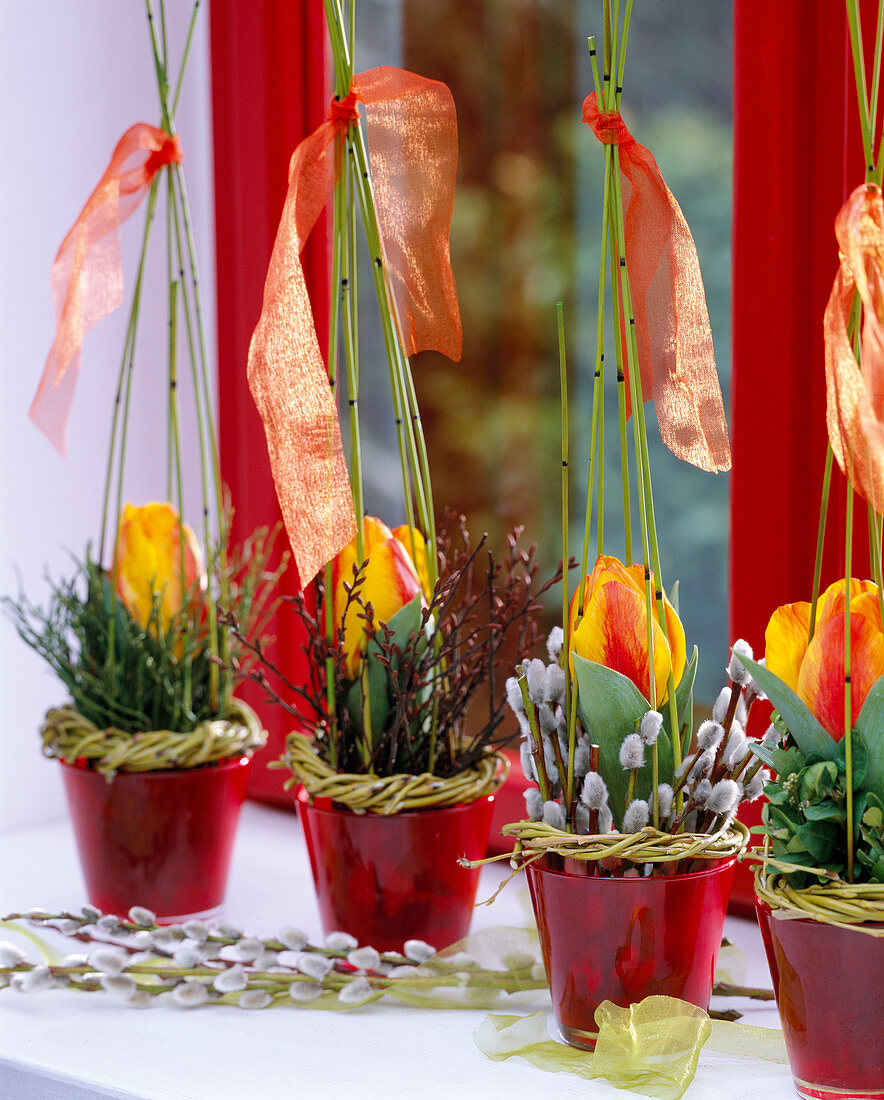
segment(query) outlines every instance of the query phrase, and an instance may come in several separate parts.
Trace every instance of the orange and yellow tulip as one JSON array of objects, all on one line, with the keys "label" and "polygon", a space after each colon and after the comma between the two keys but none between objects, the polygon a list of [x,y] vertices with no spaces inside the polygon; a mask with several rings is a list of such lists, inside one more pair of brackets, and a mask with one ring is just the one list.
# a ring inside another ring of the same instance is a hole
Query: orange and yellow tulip
[{"label": "orange and yellow tulip", "polygon": [[[586,581],[583,606],[583,616],[577,624],[579,588],[571,602],[571,650],[584,658],[612,669],[630,679],[646,699],[652,700],[644,565],[636,564],[626,567],[616,558],[604,555],[599,557]],[[654,680],[653,702],[658,706],[667,698],[670,670],[676,687],[680,681],[685,667],[685,636],[681,622],[665,596],[666,635],[658,623],[655,609],[653,617]]]},{"label": "orange and yellow tulip", "polygon": [[[411,538],[408,527],[398,527],[395,533],[376,517],[364,516],[363,528],[364,581],[359,590],[361,603],[372,605],[375,624],[387,622],[419,593],[426,592],[426,543],[419,531],[413,531],[418,557],[418,568],[411,558]],[[353,566],[359,564],[355,538],[332,561],[333,617],[337,625],[343,624],[343,651],[347,675],[354,680],[358,675],[360,654],[366,639],[365,622],[358,617],[362,607],[353,601],[347,607],[347,594],[344,586],[353,584]],[[423,565],[423,575],[418,571]]]},{"label": "orange and yellow tulip", "polygon": [[[141,506],[126,505],[119,524],[115,561],[116,590],[132,617],[144,627],[148,624],[157,596],[161,597],[156,625],[157,633],[164,633],[172,617],[179,611],[188,592],[204,580],[204,567],[199,544],[191,528],[180,522],[178,512],[171,504],[154,502]],[[184,536],[182,577],[181,532]]]},{"label": "orange and yellow tulip", "polygon": [[[811,604],[804,602],[783,605],[773,613],[765,633],[765,666],[796,692],[811,712],[836,741],[843,739],[845,724],[844,679],[845,621],[844,617],[845,581],[837,581],[825,591],[818,603],[814,637],[808,642]],[[876,586],[873,582],[850,579],[851,726],[855,723],[870,688],[884,673],[884,642]]]}]

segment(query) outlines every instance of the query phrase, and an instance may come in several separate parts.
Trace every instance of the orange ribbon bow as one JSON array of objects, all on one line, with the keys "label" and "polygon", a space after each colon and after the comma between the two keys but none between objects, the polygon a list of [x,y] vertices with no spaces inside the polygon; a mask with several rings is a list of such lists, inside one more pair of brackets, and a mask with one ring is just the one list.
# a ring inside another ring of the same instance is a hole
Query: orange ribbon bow
[{"label": "orange ribbon bow", "polygon": [[123,303],[123,283],[118,226],[136,210],[157,172],[168,163],[181,163],[183,157],[178,138],[143,122],[129,128],[118,142],[106,170],[61,245],[53,264],[51,281],[58,330],[28,415],[63,455],[67,422],[80,365],[82,344],[87,331]]},{"label": "orange ribbon bow", "polygon": [[303,586],[352,539],[357,528],[335,404],[319,348],[299,254],[333,189],[340,168],[335,139],[358,119],[357,100],[364,104],[370,141],[369,157],[384,257],[391,284],[405,354],[432,348],[459,359],[462,335],[448,243],[457,163],[457,131],[453,98],[445,85],[396,68],[380,67],[355,76],[348,97],[331,103],[326,121],[299,144],[290,162],[288,191],[266,278],[262,312],[250,344],[248,374],[251,391],[263,421],[277,495]]},{"label": "orange ribbon bow", "polygon": [[583,101],[583,118],[601,143],[619,145],[625,207],[625,245],[636,325],[638,353],[644,399],[653,397],[663,442],[676,456],[710,472],[728,470],[731,465],[731,455],[702,279],[694,242],[678,203],[670,192],[650,151],[635,141],[617,111],[599,112],[595,92]]},{"label": "orange ribbon bow", "polygon": [[[840,252],[840,265],[824,315],[825,356],[827,397],[827,425],[834,456],[853,485],[878,513],[884,513],[884,324],[884,204],[879,186],[866,183],[855,189],[836,217],[835,226]],[[853,353],[847,327],[856,290],[863,305],[862,366]]]}]

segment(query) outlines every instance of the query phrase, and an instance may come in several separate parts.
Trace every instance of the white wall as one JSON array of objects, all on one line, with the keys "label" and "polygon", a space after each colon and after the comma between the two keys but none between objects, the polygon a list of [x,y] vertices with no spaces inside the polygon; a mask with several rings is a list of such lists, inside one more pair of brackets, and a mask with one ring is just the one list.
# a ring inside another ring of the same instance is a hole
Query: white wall
[{"label": "white wall", "polygon": [[[57,248],[105,168],[118,137],[137,120],[158,124],[159,110],[144,5],[138,0],[3,0],[0,4],[0,297],[0,595],[18,592],[17,568],[28,596],[40,603],[45,596],[44,572],[60,577],[70,570],[70,553],[81,557],[89,540],[97,543],[111,406],[122,346],[125,305],[86,337],[80,379],[68,428],[68,458],[63,460],[26,416],[55,332],[49,273]],[[46,707],[64,701],[64,691],[16,635],[8,621],[0,617],[0,831],[65,815],[58,765],[40,756],[38,726]],[[164,224],[157,223],[135,366],[139,376],[132,422],[127,496],[135,502],[164,497],[164,401],[166,306]],[[210,359],[214,362],[214,276],[208,40],[208,14],[203,3],[177,117],[197,238]],[[131,288],[144,211],[137,212],[122,228],[124,277]],[[166,0],[169,40],[179,58],[191,0]],[[190,499],[196,504],[195,463],[189,462]]]}]

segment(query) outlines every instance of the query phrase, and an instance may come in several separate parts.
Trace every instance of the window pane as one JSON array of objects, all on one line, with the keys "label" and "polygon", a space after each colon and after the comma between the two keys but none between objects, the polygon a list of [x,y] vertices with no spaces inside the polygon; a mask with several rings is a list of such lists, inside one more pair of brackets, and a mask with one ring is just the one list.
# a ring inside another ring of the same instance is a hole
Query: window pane
[{"label": "window pane", "polygon": [[[511,526],[524,523],[528,540],[538,541],[545,569],[553,568],[561,555],[559,403],[555,302],[565,301],[572,417],[572,553],[581,553],[600,254],[602,150],[581,119],[581,102],[592,86],[586,35],[602,36],[601,0],[358,0],[358,68],[394,63],[449,84],[458,107],[460,166],[451,247],[464,327],[464,355],[458,365],[430,352],[415,358],[414,371],[429,441],[437,506],[448,503],[466,512],[472,532],[488,531],[498,549]],[[622,109],[631,132],[652,150],[693,231],[703,272],[725,404],[729,386],[729,317],[732,10],[729,2],[699,5],[693,0],[670,0],[665,4],[636,4],[631,22]],[[687,638],[703,652],[696,697],[708,701],[717,692],[726,655],[727,475],[708,475],[674,459],[660,442],[651,407],[647,406],[656,509],[665,584],[678,580]],[[605,551],[622,555],[624,547],[614,382],[607,393]],[[391,489],[386,507],[398,508],[396,463],[383,409],[375,405],[369,447],[383,473],[368,485],[368,505]]]}]

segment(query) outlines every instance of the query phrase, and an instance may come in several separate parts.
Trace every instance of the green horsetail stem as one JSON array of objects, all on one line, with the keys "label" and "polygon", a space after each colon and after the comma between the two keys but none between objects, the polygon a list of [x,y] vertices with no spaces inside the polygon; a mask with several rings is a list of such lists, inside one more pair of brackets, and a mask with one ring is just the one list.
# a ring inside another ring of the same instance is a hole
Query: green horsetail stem
[{"label": "green horsetail stem", "polygon": [[821,582],[821,573],[825,531],[830,495],[833,455],[831,443],[828,441],[821,497],[815,560],[808,634],[808,644],[812,640],[815,630],[817,609]]},{"label": "green horsetail stem", "polygon": [[[209,576],[219,577],[221,602],[229,604],[230,592],[227,557],[224,538],[219,538],[217,550],[211,532],[206,448],[210,451],[215,505],[219,533],[224,523],[223,493],[216,433],[211,415],[211,397],[204,323],[202,314],[192,221],[184,177],[179,165],[169,164],[166,169],[169,186],[169,198],[167,214],[170,239],[174,228],[178,251],[178,266],[194,384],[194,393],[198,424],[198,439],[202,477],[202,504],[205,551]],[[161,53],[150,0],[146,0],[149,26],[164,127],[170,135],[175,132],[174,108],[180,91],[199,5],[198,0],[193,7],[174,99],[171,104],[165,38]],[[218,606],[211,583],[207,591],[210,654],[218,659],[227,660],[227,639],[225,635],[222,647],[218,622]],[[210,668],[210,697],[213,711],[226,709],[231,688],[231,673],[222,673],[217,659]],[[199,357],[199,370],[194,346],[188,299],[183,286],[184,266],[181,252],[178,205],[187,243]],[[179,536],[183,544],[183,499],[179,485]],[[163,34],[165,26],[165,7],[161,0],[160,9]],[[176,444],[176,465],[180,466],[179,440]]]},{"label": "green horsetail stem", "polygon": [[[362,124],[354,123],[350,128],[348,136],[354,156],[353,175],[363,215],[363,223],[372,263],[373,276],[380,310],[385,349],[390,373],[399,441],[405,503],[408,526],[415,526],[411,497],[412,480],[417,499],[419,520],[431,549],[427,559],[431,589],[439,577],[435,557],[436,531],[427,450],[408,360],[404,353],[399,321],[380,242],[365,139]],[[325,0],[325,8],[336,72],[346,76],[345,95],[352,79],[351,51],[343,31],[344,20],[339,0]]]},{"label": "green horsetail stem", "polygon": [[[402,330],[380,240],[365,137],[361,121],[356,121],[349,127],[347,135],[347,165],[342,169],[347,178],[346,205],[351,227],[349,271],[355,280],[355,213],[357,200],[361,209],[379,310],[391,388],[407,524],[410,530],[412,557],[416,564],[418,558],[413,531],[416,526],[413,495],[416,501],[418,521],[426,537],[428,549],[426,556],[429,588],[434,591],[438,578],[435,519],[427,448],[409,362],[404,350]],[[349,92],[353,74],[352,49],[355,31],[355,2],[349,6],[349,34],[344,31],[344,17],[339,0],[325,0],[325,9],[335,69],[337,94],[342,97]],[[363,722],[367,749],[371,746],[369,700],[367,688],[367,669],[363,669]],[[431,719],[429,759],[435,758],[437,734],[437,710],[434,704]],[[359,473],[353,480],[358,483],[360,518],[362,513],[361,462]],[[357,558],[363,559],[360,525]],[[350,296],[355,308],[355,288],[348,282]],[[345,347],[356,347],[347,336],[345,323]],[[340,208],[336,208],[336,221],[342,220]]]},{"label": "green horsetail stem", "polygon": [[[669,640],[662,571],[657,534],[643,397],[635,333],[634,318],[627,262],[625,257],[622,197],[619,182],[619,154],[614,146],[615,175],[614,180],[615,200],[614,205],[615,224],[614,235],[620,259],[620,280],[618,287],[623,296],[623,308],[628,316],[626,347],[636,455],[644,560],[650,559],[651,569],[645,568],[646,603],[649,635],[650,697],[651,709],[657,708],[654,668],[653,618],[656,604],[658,624],[668,645]],[[674,767],[680,766],[682,755],[673,670],[671,660],[667,686]],[[659,819],[657,783],[653,788],[653,808],[655,828]],[[652,746],[652,766],[656,778],[658,768],[658,747],[656,741]],[[652,591],[651,577],[657,592]]]},{"label": "green horsetail stem", "polygon": [[[639,511],[645,560],[650,557],[655,583],[660,594],[657,600],[657,616],[664,635],[668,642],[662,571],[656,530],[645,421],[629,278],[624,245],[625,240],[622,196],[619,177],[619,150],[616,145],[611,147],[610,170],[613,200],[609,214],[619,268],[614,286],[615,344],[618,354],[618,370],[623,372],[621,331],[626,333],[626,349],[638,473]],[[632,2],[627,0],[618,60],[616,46],[612,46],[611,65],[617,60],[617,75],[613,97],[608,86],[604,109],[619,109]],[[650,577],[646,568],[646,599],[649,651],[649,688],[651,707],[656,708],[656,688],[654,675],[653,610],[656,595],[651,591]],[[674,761],[676,766],[682,761],[673,676],[670,665],[668,690]],[[653,795],[655,826],[659,819],[657,786],[655,781]],[[658,752],[656,744],[652,748],[652,758],[655,774],[658,764]],[[616,42],[616,34],[610,37]]]},{"label": "green horsetail stem", "polygon": [[877,586],[878,607],[880,620],[884,623],[884,578],[882,578],[882,542],[884,542],[884,517],[878,515],[870,504],[868,511],[868,520],[870,532],[871,550],[871,557],[874,580]]},{"label": "green horsetail stem", "polygon": [[574,761],[576,745],[576,722],[569,722],[572,711],[572,685],[570,669],[571,635],[570,611],[569,574],[568,566],[569,558],[569,432],[568,387],[563,304],[560,300],[557,304],[557,329],[560,383],[561,423],[561,466],[562,550],[562,611],[564,635],[565,712],[569,717],[567,776],[565,784],[566,828],[570,831],[572,827],[572,807],[574,796]]},{"label": "green horsetail stem", "polygon": [[[600,263],[597,335],[596,384],[600,387],[598,406],[600,419],[603,412],[604,391],[601,371],[604,358],[604,324],[605,282],[607,266],[610,261],[612,287],[616,286],[617,264],[615,253],[609,243],[609,232],[613,149],[606,144],[603,151],[605,156],[602,213],[602,237]],[[631,565],[633,560],[626,407],[625,400],[625,377],[615,346],[615,358],[618,363],[617,375],[618,413],[624,529],[624,564]],[[604,423],[601,419],[599,454],[598,555],[604,554],[603,530],[604,510]],[[599,110],[605,110],[605,95],[598,67],[594,37],[589,37],[590,60]],[[586,524],[587,540],[591,513],[592,487],[591,467],[587,498],[587,515]],[[596,392],[594,389],[593,406],[593,428],[596,415]],[[620,340],[619,332],[615,332],[615,342]]]},{"label": "green horsetail stem", "polygon": [[845,597],[844,620],[845,625],[844,650],[844,742],[846,777],[845,787],[846,791],[845,822],[847,845],[847,874],[849,882],[853,882],[854,874],[853,783],[852,752],[852,710],[850,610],[852,559],[853,511],[853,487],[848,483],[845,513]]},{"label": "green horsetail stem", "polygon": [[[150,187],[147,213],[136,280],[132,298],[121,360],[119,382],[115,398],[103,511],[101,552],[103,561],[104,541],[113,473],[117,472],[116,491],[114,504],[117,521],[114,532],[112,555],[113,559],[111,572],[112,612],[109,621],[108,648],[105,672],[111,685],[115,683],[115,651],[119,525],[119,518],[122,512],[123,477],[131,400],[134,357],[146,255],[155,209],[159,185],[159,176],[155,176]],[[119,426],[119,455],[117,468],[114,472],[115,443]],[[119,406],[122,393],[122,412]]]},{"label": "green horsetail stem", "polygon": [[[340,298],[343,327],[343,349],[348,398],[348,421],[350,428],[350,478],[356,524],[356,560],[361,564],[364,560],[364,499],[359,400],[360,378],[358,316],[356,187],[352,171],[353,149],[351,124],[344,138],[335,197],[334,237],[336,250],[340,259]],[[369,764],[373,744],[368,667],[363,663],[360,670],[362,735],[357,745],[363,764]],[[335,53],[336,95],[339,100],[348,94],[352,76],[352,64],[347,54]],[[334,603],[334,591],[327,590],[324,597],[327,608]],[[333,297],[339,289],[333,286]]]},{"label": "green horsetail stem", "polygon": [[[875,164],[873,157],[873,136],[872,121],[873,113],[870,109],[863,48],[860,16],[858,0],[846,0],[846,11],[852,55],[862,140],[866,166],[867,179],[874,178]],[[881,37],[880,30],[877,38],[874,64],[876,91],[880,72],[880,45]]]}]

